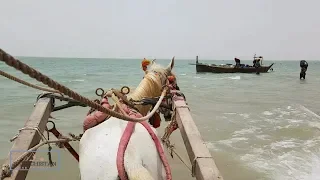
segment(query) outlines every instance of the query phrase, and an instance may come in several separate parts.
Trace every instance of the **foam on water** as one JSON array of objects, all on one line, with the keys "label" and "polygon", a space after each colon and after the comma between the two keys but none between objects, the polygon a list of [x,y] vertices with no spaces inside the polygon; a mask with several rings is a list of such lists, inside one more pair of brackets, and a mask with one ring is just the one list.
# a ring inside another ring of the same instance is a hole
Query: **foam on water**
[{"label": "foam on water", "polygon": [[[261,172],[263,172],[269,175],[270,179],[281,180],[295,180],[293,179],[302,180],[315,180],[320,179],[320,172],[319,174],[320,166],[320,156],[319,152],[313,153],[302,152],[294,151],[290,151],[286,153],[280,154],[273,153],[273,151],[267,151],[264,149],[259,148],[255,148],[249,153],[242,156],[241,159],[243,161],[249,162],[248,165],[256,169]],[[287,147],[286,145],[283,146]]]},{"label": "foam on water", "polygon": [[[234,80],[240,80],[241,78],[240,76],[236,76],[224,77],[216,77],[216,76],[208,78],[209,77],[194,76],[193,78],[197,79],[210,80],[223,80],[227,79]],[[187,74],[180,74],[184,76],[185,75]]]},{"label": "foam on water", "polygon": [[239,76],[232,76],[227,78],[235,80],[240,80],[242,78]]},{"label": "foam on water", "polygon": [[270,149],[273,150],[277,150],[281,148],[293,148],[298,146],[299,145],[298,142],[295,141],[295,139],[287,139],[289,140],[277,141],[270,144]]},{"label": "foam on water", "polygon": [[241,116],[245,119],[247,119],[251,116],[249,115],[251,114],[246,113],[240,114],[239,115]]},{"label": "foam on water", "polygon": [[76,80],[71,80],[77,82],[82,82],[86,80],[83,79],[74,79]]},{"label": "foam on water", "polygon": [[[299,105],[289,105],[291,106],[280,107],[263,111],[257,116],[247,113],[224,113],[227,118],[223,118],[232,122],[247,122],[243,125],[239,123],[237,128],[232,132],[230,132],[229,138],[212,142],[207,142],[207,147],[216,150],[236,154],[239,160],[245,163],[248,168],[252,168],[259,172],[266,174],[268,179],[283,180],[313,180],[320,179],[320,132],[318,129],[320,125],[318,117],[308,110],[307,111]],[[242,120],[234,121],[235,118],[242,118]]]},{"label": "foam on water", "polygon": [[263,114],[269,116],[269,115],[273,115],[274,114],[268,111],[264,111]]},{"label": "foam on water", "polygon": [[253,134],[259,130],[261,130],[261,128],[255,127],[249,127],[251,128],[247,128],[236,131],[234,131],[232,135],[233,137],[237,136],[241,136],[245,134]]},{"label": "foam on water", "polygon": [[320,119],[320,116],[310,110],[304,106],[300,105],[301,110],[302,109],[308,113],[309,113],[314,116]]},{"label": "foam on water", "polygon": [[309,122],[309,126],[316,128],[319,130],[320,130],[320,122]]},{"label": "foam on water", "polygon": [[86,80],[84,79],[75,79],[71,80],[64,80],[60,81],[63,83],[70,82],[68,83],[73,82],[83,82]]},{"label": "foam on water", "polygon": [[225,114],[231,115],[236,114],[236,113],[231,112],[229,113],[222,113]]}]

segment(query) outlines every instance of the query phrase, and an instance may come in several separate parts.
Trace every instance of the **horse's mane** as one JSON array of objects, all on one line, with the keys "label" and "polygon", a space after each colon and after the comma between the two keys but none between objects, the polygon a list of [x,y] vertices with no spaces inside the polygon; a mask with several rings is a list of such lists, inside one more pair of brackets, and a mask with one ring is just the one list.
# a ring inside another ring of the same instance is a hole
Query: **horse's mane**
[{"label": "horse's mane", "polygon": [[[166,77],[172,73],[165,68],[158,64],[154,63],[152,63],[152,64],[147,71],[143,79],[135,90],[130,94],[128,96],[129,99],[137,100],[141,100],[144,97],[153,97],[160,96],[162,91],[162,87],[166,80]],[[137,106],[140,112],[144,115],[148,112],[151,106]]]}]

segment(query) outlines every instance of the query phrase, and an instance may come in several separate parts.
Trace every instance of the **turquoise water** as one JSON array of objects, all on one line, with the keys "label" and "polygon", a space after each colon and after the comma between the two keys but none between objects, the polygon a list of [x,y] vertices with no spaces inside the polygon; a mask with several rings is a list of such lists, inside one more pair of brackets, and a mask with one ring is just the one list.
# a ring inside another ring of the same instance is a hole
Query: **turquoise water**
[{"label": "turquoise water", "polygon": [[[319,89],[320,85],[320,61],[308,61],[309,65],[306,80],[299,80],[299,61],[275,61],[273,72],[258,75],[254,74],[197,74],[194,66],[187,64],[195,61],[177,60],[174,69],[178,79],[178,83],[190,106],[192,115],[207,145],[215,159],[216,163],[226,180],[231,179],[275,179],[279,180],[292,179],[310,179],[320,176],[319,132],[320,124],[318,115],[320,103]],[[89,98],[96,98],[94,93],[96,88],[119,88],[125,85],[135,88],[141,80],[143,73],[140,67],[141,60],[105,59],[39,58],[22,57],[22,61],[66,86]],[[6,157],[12,145],[9,140],[23,126],[25,121],[31,114],[36,97],[40,92],[0,76],[1,91],[0,100],[0,159]],[[72,108],[53,113],[60,131],[81,133],[82,123],[88,108]],[[1,62],[0,69],[28,81],[41,85],[37,82]],[[207,63],[234,63],[231,61],[201,61]],[[170,60],[157,60],[159,64],[167,65]],[[264,60],[265,65],[273,62]],[[242,61],[251,65],[252,61]],[[235,175],[236,170],[239,174]]]}]

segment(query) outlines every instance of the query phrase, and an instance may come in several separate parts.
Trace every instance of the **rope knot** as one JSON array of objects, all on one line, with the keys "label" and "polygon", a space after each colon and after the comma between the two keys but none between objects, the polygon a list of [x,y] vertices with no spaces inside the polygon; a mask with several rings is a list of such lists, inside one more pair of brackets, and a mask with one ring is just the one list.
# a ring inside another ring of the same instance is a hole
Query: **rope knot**
[{"label": "rope knot", "polygon": [[5,177],[9,177],[11,175],[10,166],[8,164],[4,164],[3,166],[2,164],[1,175],[1,180],[5,178]]}]

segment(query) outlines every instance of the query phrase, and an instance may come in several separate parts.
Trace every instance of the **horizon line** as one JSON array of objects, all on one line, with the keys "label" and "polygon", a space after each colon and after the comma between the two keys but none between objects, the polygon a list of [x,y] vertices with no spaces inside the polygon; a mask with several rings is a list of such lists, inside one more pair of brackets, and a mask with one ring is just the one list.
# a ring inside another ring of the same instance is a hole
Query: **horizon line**
[{"label": "horizon line", "polygon": [[[21,58],[46,58],[65,59],[110,59],[117,60],[115,59],[124,60],[139,60],[139,59],[143,60],[142,58],[124,57],[106,57],[102,58],[96,57],[66,57],[60,56],[55,57],[51,56],[16,56],[14,57]],[[233,61],[233,59],[213,59],[205,58],[203,59],[199,59],[199,61],[203,61],[201,60],[208,61]],[[264,61],[299,61],[302,59],[281,59],[283,60],[278,59],[272,60],[264,59]],[[196,60],[196,58],[192,59],[182,58],[178,59],[174,59],[177,60],[185,61],[188,60]],[[155,58],[155,59],[160,60],[171,60],[171,58],[158,58],[160,59]],[[320,59],[316,60],[317,59],[308,59],[306,60],[313,61],[319,61]],[[252,59],[243,59],[243,61],[247,61]],[[148,59],[153,59],[151,58],[150,58]]]}]

